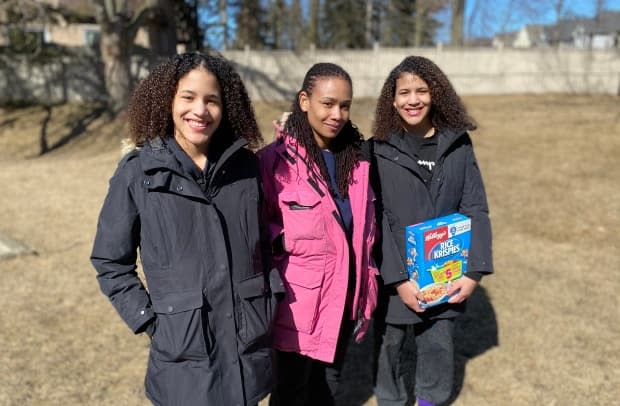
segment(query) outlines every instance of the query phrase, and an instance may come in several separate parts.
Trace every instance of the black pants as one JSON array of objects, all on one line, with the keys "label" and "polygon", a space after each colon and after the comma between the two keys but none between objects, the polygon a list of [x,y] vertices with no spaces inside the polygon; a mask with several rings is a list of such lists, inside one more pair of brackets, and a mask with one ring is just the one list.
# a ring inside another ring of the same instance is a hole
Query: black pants
[{"label": "black pants", "polygon": [[334,362],[328,363],[313,359],[295,352],[276,351],[276,386],[270,397],[269,406],[333,406],[339,394],[342,370],[347,347],[353,329],[354,321],[344,319],[339,335]]},{"label": "black pants", "polygon": [[454,319],[441,319],[435,321],[411,325],[381,324],[377,330],[378,348],[376,367],[375,395],[379,406],[407,406],[413,403],[408,397],[409,392],[406,387],[404,378],[405,366],[402,359],[403,346],[407,337],[413,334],[415,338],[417,361],[415,368],[415,392],[416,396],[436,404],[441,404],[450,398],[453,384],[454,364]]}]

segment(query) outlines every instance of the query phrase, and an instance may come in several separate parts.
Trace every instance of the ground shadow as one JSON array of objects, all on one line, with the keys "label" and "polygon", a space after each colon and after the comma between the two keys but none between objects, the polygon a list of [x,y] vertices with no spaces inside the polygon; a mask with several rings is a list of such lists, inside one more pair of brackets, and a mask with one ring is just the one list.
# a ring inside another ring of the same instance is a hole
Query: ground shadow
[{"label": "ground shadow", "polygon": [[0,128],[5,127],[11,127],[17,122],[17,118],[12,118],[10,119],[6,119],[2,121],[0,121]]},{"label": "ground shadow", "polygon": [[[465,377],[467,362],[477,356],[498,345],[498,327],[495,312],[484,287],[479,285],[472,296],[468,301],[466,312],[457,319],[455,327],[455,379],[452,398],[445,405],[452,404],[458,397],[462,389]],[[362,406],[373,396],[373,362],[375,341],[373,335],[373,325],[363,343],[355,344],[351,339],[343,370],[342,394],[337,400],[337,404],[343,406]],[[404,377],[410,390],[410,399],[414,399],[415,382],[414,384],[416,355],[414,351],[405,350],[402,355],[408,372]],[[412,338],[406,342],[404,348],[414,349],[415,345]]]},{"label": "ground shadow", "polygon": [[468,361],[499,345],[497,318],[495,312],[485,288],[479,285],[472,296],[468,301],[466,313],[459,317],[456,322],[455,339],[455,356],[456,360],[455,371],[455,385],[453,391],[453,395],[448,403],[449,405],[455,401],[462,390],[466,371],[466,365]]},{"label": "ground shadow", "polygon": [[49,133],[48,128],[53,112],[53,106],[47,105],[44,108],[46,112],[41,124],[41,128],[39,136],[39,140],[40,150],[39,155],[43,155],[52,151],[58,149],[67,144],[81,135],[88,129],[89,125],[108,111],[105,105],[96,106],[85,110],[83,114],[75,119],[69,126],[69,131],[59,139],[52,143],[49,142]]}]

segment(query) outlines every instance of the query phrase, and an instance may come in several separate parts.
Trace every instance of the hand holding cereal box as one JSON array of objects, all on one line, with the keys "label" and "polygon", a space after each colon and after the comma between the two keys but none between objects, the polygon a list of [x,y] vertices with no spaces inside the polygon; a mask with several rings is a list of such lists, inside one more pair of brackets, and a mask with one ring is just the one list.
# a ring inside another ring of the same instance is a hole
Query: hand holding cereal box
[{"label": "hand holding cereal box", "polygon": [[429,220],[418,224],[407,226],[405,231],[407,259],[406,260],[409,278],[417,284],[426,300],[420,306],[426,308],[447,302],[449,298],[447,294],[451,282],[462,277],[467,272],[467,261],[471,238],[471,219],[459,213],[449,215]]}]

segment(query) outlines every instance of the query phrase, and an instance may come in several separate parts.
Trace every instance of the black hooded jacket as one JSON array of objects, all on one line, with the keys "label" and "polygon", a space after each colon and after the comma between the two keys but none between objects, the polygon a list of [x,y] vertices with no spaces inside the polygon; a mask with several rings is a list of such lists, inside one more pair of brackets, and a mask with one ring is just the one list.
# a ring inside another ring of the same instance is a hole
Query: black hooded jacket
[{"label": "black hooded jacket", "polygon": [[[137,333],[149,326],[154,328],[145,383],[148,398],[156,405],[236,405],[255,404],[270,392],[272,371],[269,328],[273,312],[272,293],[269,282],[270,276],[277,279],[277,272],[270,272],[270,261],[261,242],[259,223],[261,198],[257,160],[252,152],[244,148],[245,140],[238,140],[223,151],[212,171],[212,175],[204,191],[192,177],[188,176],[165,141],[158,138],[126,156],[120,163],[110,182],[109,190],[100,215],[91,260],[97,271],[101,289],[130,328]],[[148,292],[136,273],[137,251],[145,275]]]},{"label": "black hooded jacket", "polygon": [[493,272],[492,257],[492,238],[485,190],[469,135],[463,131],[440,131],[438,135],[437,158],[431,179],[425,182],[417,161],[402,134],[395,134],[385,141],[372,140],[373,160],[371,182],[378,199],[377,210],[377,221],[381,226],[381,243],[376,255],[384,285],[380,302],[387,306],[386,321],[395,324],[411,324],[434,318],[453,317],[464,310],[464,305],[445,304],[430,308],[419,314],[408,308],[396,293],[395,285],[407,279],[405,240],[405,227],[434,218],[458,212],[470,217],[472,222],[472,237],[467,269],[475,279]]}]

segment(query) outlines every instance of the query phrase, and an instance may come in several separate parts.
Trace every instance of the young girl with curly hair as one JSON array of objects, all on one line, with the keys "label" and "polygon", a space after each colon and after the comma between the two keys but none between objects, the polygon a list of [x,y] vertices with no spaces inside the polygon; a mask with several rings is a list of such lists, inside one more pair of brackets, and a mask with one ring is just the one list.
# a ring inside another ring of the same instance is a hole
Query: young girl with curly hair
[{"label": "young girl with curly hair", "polygon": [[[379,307],[374,319],[377,329],[376,398],[379,406],[410,405],[403,377],[405,370],[400,357],[405,340],[413,335],[417,353],[415,392],[419,406],[437,405],[446,402],[452,394],[454,363],[454,318],[464,311],[465,300],[470,297],[483,275],[492,273],[491,230],[484,186],[468,132],[477,128],[446,76],[435,63],[423,57],[409,56],[391,71],[384,84],[377,103],[373,132],[373,174],[371,183],[378,196],[377,221],[381,223],[382,239],[379,262],[383,285],[380,292]],[[448,293],[451,297],[449,303],[424,310],[419,306],[424,299],[416,284],[408,279],[405,258],[405,227],[456,212],[471,217],[471,244],[468,261],[468,270],[465,276],[453,282]]]},{"label": "young girl with curly hair", "polygon": [[[134,150],[123,158],[110,181],[109,190],[102,207],[91,257],[101,289],[134,333],[146,332],[151,338],[145,383],[147,396],[155,405],[255,405],[270,392],[272,384],[271,352],[268,335],[272,311],[268,251],[262,249],[259,219],[261,208],[258,160],[248,147],[257,147],[262,140],[245,86],[230,63],[221,57],[191,53],[171,57],[153,70],[134,90],[129,109],[129,124]],[[138,251],[148,290],[136,273]]]},{"label": "young girl with curly hair", "polygon": [[349,120],[352,97],[351,77],[339,65],[319,62],[308,70],[283,128],[277,127],[277,139],[259,153],[270,237],[272,242],[275,264],[284,282],[285,296],[278,306],[273,328],[273,337],[276,354],[277,385],[270,399],[272,405],[292,406],[299,405],[332,405],[337,395],[346,347],[352,333],[359,340],[365,334],[370,316],[376,305],[377,271],[370,255],[375,233],[373,193],[369,185],[369,157],[362,154],[363,137]]}]

